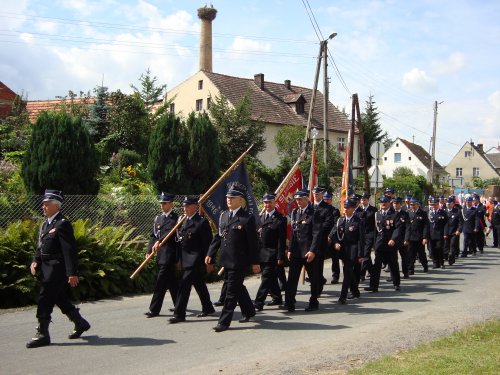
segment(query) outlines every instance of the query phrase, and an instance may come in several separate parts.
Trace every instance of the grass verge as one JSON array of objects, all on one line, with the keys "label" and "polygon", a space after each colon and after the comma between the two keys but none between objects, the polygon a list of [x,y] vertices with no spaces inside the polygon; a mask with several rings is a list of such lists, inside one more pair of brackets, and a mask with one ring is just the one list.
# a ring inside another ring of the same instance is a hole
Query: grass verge
[{"label": "grass verge", "polygon": [[496,375],[500,373],[500,319],[477,324],[448,336],[429,343],[421,345],[411,350],[384,357],[361,368],[349,371],[348,375],[368,375],[373,374],[394,375],[398,374],[411,375],[430,374],[434,375],[465,374]]}]

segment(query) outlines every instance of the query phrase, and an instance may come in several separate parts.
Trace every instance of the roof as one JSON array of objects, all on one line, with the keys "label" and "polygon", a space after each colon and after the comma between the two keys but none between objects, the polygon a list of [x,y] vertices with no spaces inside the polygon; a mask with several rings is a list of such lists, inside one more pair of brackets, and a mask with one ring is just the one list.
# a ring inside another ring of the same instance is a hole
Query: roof
[{"label": "roof", "polygon": [[500,168],[500,153],[491,153],[489,154],[485,154],[486,158],[492,163],[496,170]]},{"label": "roof", "polygon": [[[226,98],[235,106],[245,94],[249,93],[252,110],[252,119],[259,120],[268,123],[286,125],[300,125],[307,126],[308,113],[313,91],[312,89],[296,86],[289,85],[289,89],[284,83],[277,83],[264,81],[262,90],[256,83],[254,79],[250,79],[231,76],[205,71],[206,75]],[[351,121],[329,101],[328,108],[328,128],[334,131],[347,133],[351,127]],[[313,127],[323,127],[323,94],[318,91],[315,102],[312,123]],[[305,100],[304,112],[300,114],[296,113],[294,104],[298,99],[302,95]]]},{"label": "roof", "polygon": [[88,105],[92,104],[94,102],[94,98],[79,98],[69,99],[64,99],[43,100],[33,101],[27,101],[27,109],[29,116],[31,122],[35,122],[40,112],[45,111],[50,111],[59,110],[63,104],[70,104],[71,100],[76,103],[86,100]]},{"label": "roof", "polygon": [[12,104],[16,96],[16,93],[14,92],[2,82],[0,80],[0,118],[4,118],[10,114],[12,109]]},{"label": "roof", "polygon": [[488,163],[497,174],[499,173],[497,169],[499,167],[499,163],[497,161],[496,155],[494,154],[486,154],[483,149],[482,145],[483,144],[479,145],[474,144],[474,142],[469,142],[470,146]]},{"label": "roof", "polygon": [[[399,138],[402,143],[417,157],[420,162],[430,170],[431,168],[431,163],[432,159],[431,155],[420,146],[409,141]],[[448,174],[444,168],[435,160],[434,163],[434,173],[441,174]]]}]

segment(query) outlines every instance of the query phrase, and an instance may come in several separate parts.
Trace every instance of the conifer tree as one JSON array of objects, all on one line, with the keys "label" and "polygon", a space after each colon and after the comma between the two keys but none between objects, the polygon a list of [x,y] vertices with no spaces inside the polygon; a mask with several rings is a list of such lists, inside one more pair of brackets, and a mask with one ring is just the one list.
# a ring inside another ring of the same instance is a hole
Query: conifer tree
[{"label": "conifer tree", "polygon": [[97,194],[99,187],[96,177],[98,166],[95,148],[90,138],[88,131],[82,122],[81,117],[73,117],[61,110],[60,112],[41,112],[33,128],[31,140],[27,148],[22,167],[22,175],[27,191],[33,194],[42,194],[45,188],[60,189],[66,194]]}]

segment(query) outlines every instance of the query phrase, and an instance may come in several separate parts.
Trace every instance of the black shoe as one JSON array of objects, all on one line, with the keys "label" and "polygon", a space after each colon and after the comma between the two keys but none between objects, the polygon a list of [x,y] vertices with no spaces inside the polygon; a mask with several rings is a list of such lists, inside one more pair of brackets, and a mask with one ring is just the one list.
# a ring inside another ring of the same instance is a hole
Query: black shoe
[{"label": "black shoe", "polygon": [[175,317],[175,316],[169,319],[169,323],[173,324],[181,322],[185,322],[186,320],[185,318]]},{"label": "black shoe", "polygon": [[397,292],[398,291],[400,290],[400,286],[398,285],[399,286],[394,286],[394,288]]},{"label": "black shoe", "polygon": [[360,294],[359,292],[357,293],[349,293],[348,297],[346,298],[349,299],[353,299],[360,298]]},{"label": "black shoe", "polygon": [[280,306],[280,309],[285,310],[288,312],[295,312],[295,305],[285,305],[287,304]]},{"label": "black shoe", "polygon": [[159,316],[159,313],[154,313],[156,312],[147,311],[149,312],[145,312],[144,315],[146,315],[147,318],[153,318]]},{"label": "black shoe", "polygon": [[409,271],[409,275],[414,275],[414,270],[410,270],[412,271]]},{"label": "black shoe", "polygon": [[239,323],[246,323],[250,321],[250,319],[255,315],[243,315],[243,318],[239,320]]},{"label": "black shoe", "polygon": [[255,310],[258,311],[262,311],[263,309],[263,305],[261,304],[256,304],[254,303]]},{"label": "black shoe", "polygon": [[203,311],[196,316],[200,318],[202,317],[205,317],[214,313],[215,313],[215,309],[213,309],[209,311]]},{"label": "black shoe", "polygon": [[435,264],[431,267],[434,269],[440,268],[441,266],[437,264]]},{"label": "black shoe", "polygon": [[170,313],[171,312],[175,312],[175,308],[169,308]]},{"label": "black shoe", "polygon": [[424,273],[428,273],[428,267],[425,267],[423,270]]},{"label": "black shoe", "polygon": [[339,304],[346,304],[347,302],[345,298],[341,297],[340,297],[337,302]]},{"label": "black shoe", "polygon": [[213,326],[214,331],[217,332],[222,332],[228,330],[229,326],[226,326],[221,324],[217,324],[214,328]]},{"label": "black shoe", "polygon": [[461,256],[461,258],[466,258],[467,256],[467,254],[466,253],[462,253]]},{"label": "black shoe", "polygon": [[338,284],[339,283],[339,279],[337,278],[333,278],[331,282],[331,284]]},{"label": "black shoe", "polygon": [[365,287],[364,289],[365,291],[369,291],[374,293],[378,292],[378,288],[369,287]]},{"label": "black shoe", "polygon": [[391,278],[386,279],[387,282],[393,282],[393,279]]},{"label": "black shoe", "polygon": [[409,275],[407,274],[402,277],[405,279],[409,279]]},{"label": "black shoe", "polygon": [[224,305],[224,302],[220,301],[217,301],[213,303],[213,305],[219,307]]},{"label": "black shoe", "polygon": [[308,307],[306,307],[304,311],[306,312],[310,312],[317,311],[319,309],[319,305],[317,304],[312,304],[314,305],[309,304]]},{"label": "black shoe", "polygon": [[283,304],[283,301],[279,299],[274,299],[271,301],[266,303],[266,306],[279,306]]},{"label": "black shoe", "polygon": [[445,269],[445,265],[443,263],[441,266],[442,269]]}]

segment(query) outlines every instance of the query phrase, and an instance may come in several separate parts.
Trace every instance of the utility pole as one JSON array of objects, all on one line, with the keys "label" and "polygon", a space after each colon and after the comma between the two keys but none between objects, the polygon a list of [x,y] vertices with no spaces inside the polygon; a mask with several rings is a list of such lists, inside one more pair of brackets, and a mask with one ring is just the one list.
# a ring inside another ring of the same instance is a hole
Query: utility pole
[{"label": "utility pole", "polygon": [[435,101],[434,106],[434,115],[433,128],[432,145],[431,160],[431,164],[430,183],[433,184],[434,182],[434,174],[435,154],[436,134],[437,119],[437,115],[438,105],[443,103],[443,101],[439,102]]}]

